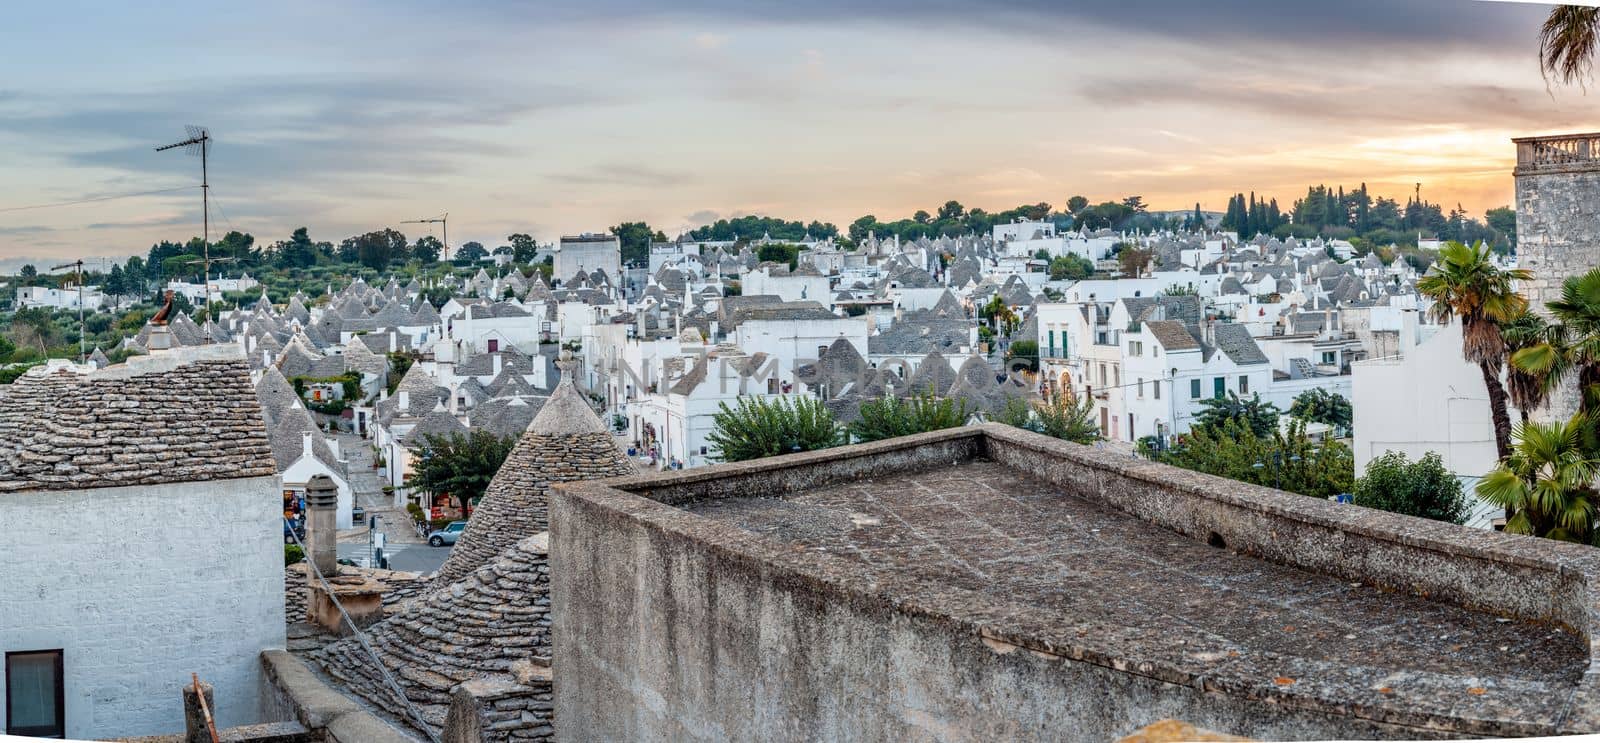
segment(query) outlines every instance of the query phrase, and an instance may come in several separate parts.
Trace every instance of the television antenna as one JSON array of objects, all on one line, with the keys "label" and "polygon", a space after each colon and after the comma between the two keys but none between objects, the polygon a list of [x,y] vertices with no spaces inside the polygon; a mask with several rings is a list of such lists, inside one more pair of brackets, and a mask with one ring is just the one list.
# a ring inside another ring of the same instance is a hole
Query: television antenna
[{"label": "television antenna", "polygon": [[448,214],[447,212],[435,218],[411,220],[403,220],[401,224],[426,224],[439,223],[442,227],[442,241],[444,248],[441,256],[441,260],[449,261],[448,231],[447,220]]},{"label": "television antenna", "polygon": [[[208,172],[208,154],[212,139],[207,128],[193,125],[185,126],[188,137],[181,141],[154,148],[157,153],[182,147],[188,155],[201,157],[202,165],[203,228],[202,242],[203,256],[201,262],[205,267],[206,302],[208,309],[210,304],[209,291],[209,271],[211,260],[209,256],[209,195]],[[205,342],[209,344],[211,340],[209,330],[205,335]]]},{"label": "television antenna", "polygon": [[84,305],[84,277],[83,270],[84,262],[81,258],[76,261],[51,267],[52,271],[68,268],[74,268],[78,287],[78,313],[80,336],[80,365],[86,363],[86,347]]},{"label": "television antenna", "polygon": [[201,259],[186,261],[184,265],[204,265],[207,273],[203,277],[203,287],[205,300],[206,324],[202,327],[204,334],[204,343],[208,345],[212,343],[212,337],[209,325],[216,319],[211,316],[210,310],[211,300],[209,268],[211,263],[228,263],[235,262],[238,258],[230,257],[211,259],[207,256]]}]

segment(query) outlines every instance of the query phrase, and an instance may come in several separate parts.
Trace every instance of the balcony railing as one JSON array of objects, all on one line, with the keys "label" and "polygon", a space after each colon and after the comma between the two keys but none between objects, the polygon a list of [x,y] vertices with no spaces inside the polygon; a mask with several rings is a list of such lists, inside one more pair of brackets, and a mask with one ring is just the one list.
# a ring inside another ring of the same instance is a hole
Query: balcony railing
[{"label": "balcony railing", "polygon": [[1522,173],[1549,170],[1567,170],[1575,168],[1600,168],[1600,133],[1520,138],[1512,140],[1516,143],[1518,153],[1517,172]]}]

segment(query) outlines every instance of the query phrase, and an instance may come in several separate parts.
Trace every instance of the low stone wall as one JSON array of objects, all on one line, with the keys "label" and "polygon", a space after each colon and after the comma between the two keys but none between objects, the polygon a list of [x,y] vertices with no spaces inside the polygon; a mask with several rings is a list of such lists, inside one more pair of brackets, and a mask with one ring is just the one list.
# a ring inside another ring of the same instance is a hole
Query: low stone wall
[{"label": "low stone wall", "polygon": [[514,665],[514,678],[475,679],[463,682],[452,691],[450,707],[442,735],[443,743],[494,743],[519,742],[542,743],[555,739],[553,714],[554,706],[550,670],[547,664],[542,666],[523,661]]},{"label": "low stone wall", "polygon": [[270,684],[281,702],[306,729],[322,735],[323,740],[344,743],[414,743],[417,739],[396,729],[325,683],[298,659],[284,650],[268,650],[261,653],[261,661]]},{"label": "low stone wall", "polygon": [[[1472,713],[1449,719],[1298,698],[1271,691],[1272,679],[1225,684],[1097,650],[1100,637],[1055,638],[1049,618],[1007,611],[968,591],[895,578],[866,583],[847,561],[813,553],[676,508],[695,501],[723,497],[770,497],[830,483],[983,457],[1031,474],[1082,498],[1095,500],[1191,537],[1278,562],[1522,618],[1561,623],[1594,639],[1596,601],[1590,590],[1600,566],[1592,548],[1459,528],[1255,487],[1070,444],[992,424],[858,446],[683,472],[556,487],[552,504],[551,565],[556,669],[555,700],[559,740],[1043,739],[1103,742],[1165,717],[1268,739],[1464,737],[1520,728]],[[1567,733],[1600,731],[1600,697],[1592,670],[1570,694],[1559,728]],[[1105,632],[1156,634],[1160,629],[1121,627]]]}]

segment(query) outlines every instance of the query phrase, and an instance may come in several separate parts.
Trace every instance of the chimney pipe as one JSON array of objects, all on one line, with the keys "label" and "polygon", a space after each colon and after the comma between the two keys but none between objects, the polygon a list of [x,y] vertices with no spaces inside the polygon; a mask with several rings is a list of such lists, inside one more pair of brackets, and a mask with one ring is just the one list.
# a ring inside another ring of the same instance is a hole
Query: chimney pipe
[{"label": "chimney pipe", "polygon": [[306,498],[308,514],[307,533],[313,565],[325,576],[337,575],[339,570],[337,559],[337,486],[327,475],[315,475],[307,483]]}]

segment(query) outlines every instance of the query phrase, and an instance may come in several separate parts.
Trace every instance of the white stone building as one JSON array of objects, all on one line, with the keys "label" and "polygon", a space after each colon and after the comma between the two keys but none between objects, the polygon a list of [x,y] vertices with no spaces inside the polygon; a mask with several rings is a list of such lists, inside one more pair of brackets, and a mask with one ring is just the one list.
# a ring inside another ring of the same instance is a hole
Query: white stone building
[{"label": "white stone building", "polygon": [[11,526],[6,545],[18,556],[5,568],[5,590],[0,593],[0,652],[6,660],[0,694],[12,702],[0,715],[0,729],[35,736],[90,739],[183,732],[180,690],[194,674],[214,685],[218,727],[259,722],[266,685],[259,654],[285,644],[280,498],[270,449],[241,350],[230,344],[158,352],[94,372],[59,364],[39,368],[0,390],[0,522]]}]

